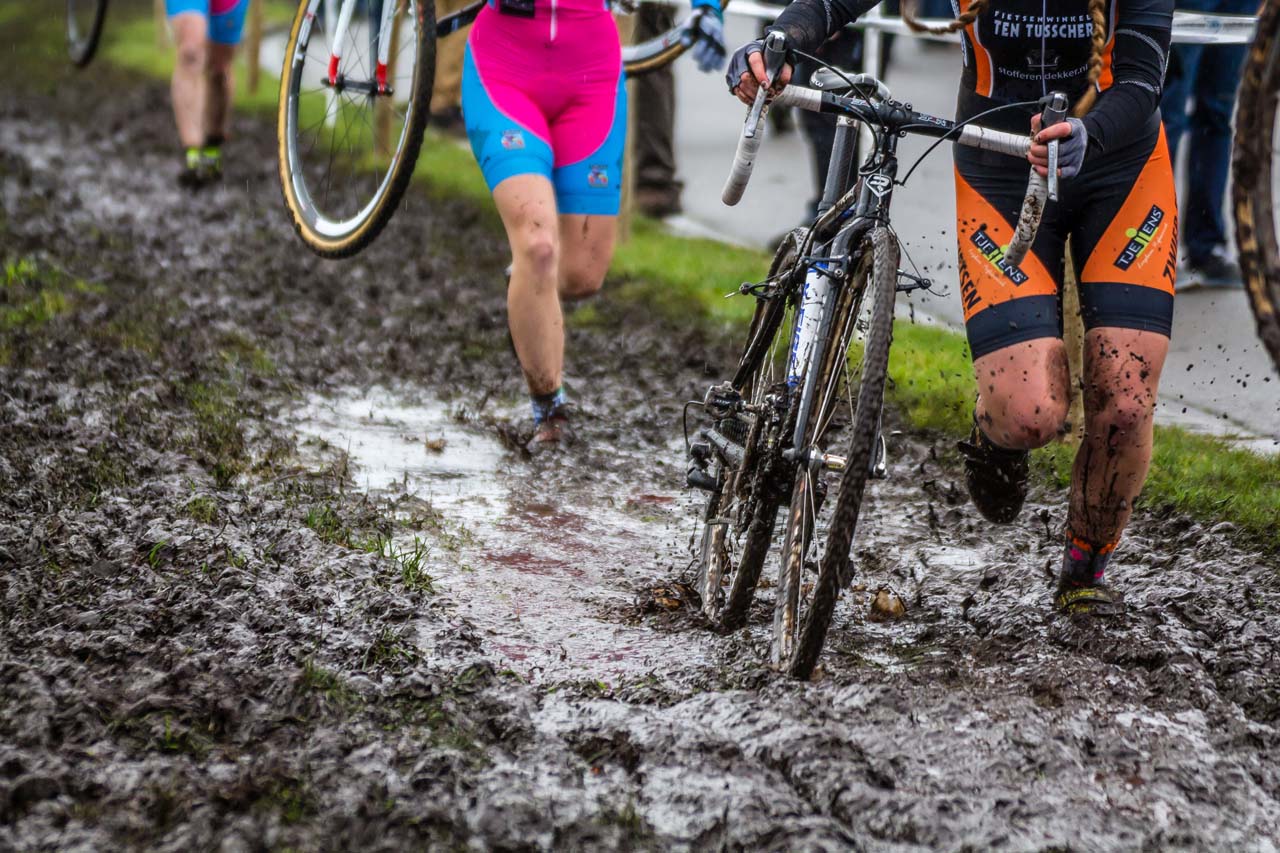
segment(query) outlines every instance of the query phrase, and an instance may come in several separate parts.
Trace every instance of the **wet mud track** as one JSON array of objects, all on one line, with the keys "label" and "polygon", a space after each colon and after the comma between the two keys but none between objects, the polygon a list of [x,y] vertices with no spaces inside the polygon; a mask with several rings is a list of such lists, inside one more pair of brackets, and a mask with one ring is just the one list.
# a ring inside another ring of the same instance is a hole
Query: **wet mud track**
[{"label": "wet mud track", "polygon": [[[1275,560],[1234,547],[1230,530],[1141,516],[1117,556],[1115,576],[1131,607],[1116,624],[1072,623],[1048,613],[1063,496],[1043,493],[1020,526],[991,531],[961,500],[949,455],[921,436],[896,440],[892,478],[876,486],[857,547],[859,582],[839,610],[819,682],[795,685],[768,672],[764,606],[748,632],[722,639],[648,593],[686,572],[690,506],[680,487],[678,401],[729,366],[723,345],[658,325],[644,308],[602,300],[592,323],[573,326],[568,375],[581,404],[582,445],[556,460],[526,460],[502,442],[526,411],[506,339],[500,273],[506,249],[483,213],[414,192],[386,234],[359,259],[335,266],[305,254],[279,212],[271,127],[241,120],[226,184],[193,198],[176,191],[165,90],[101,74],[43,95],[9,78],[0,98],[0,253],[7,265],[0,424],[0,849],[456,849],[1276,850],[1280,829],[1280,580]],[[883,586],[903,596],[907,616],[884,624],[866,619],[868,596]]]}]

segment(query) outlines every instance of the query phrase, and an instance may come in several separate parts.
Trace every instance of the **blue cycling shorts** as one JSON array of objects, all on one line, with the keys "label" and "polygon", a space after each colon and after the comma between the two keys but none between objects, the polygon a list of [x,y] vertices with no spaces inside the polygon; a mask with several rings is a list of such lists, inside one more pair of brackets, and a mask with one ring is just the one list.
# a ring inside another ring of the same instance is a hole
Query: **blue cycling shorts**
[{"label": "blue cycling shorts", "polygon": [[240,44],[244,24],[250,0],[166,0],[166,14],[170,17],[186,13],[197,13],[208,19],[208,39],[218,44],[233,46]]}]

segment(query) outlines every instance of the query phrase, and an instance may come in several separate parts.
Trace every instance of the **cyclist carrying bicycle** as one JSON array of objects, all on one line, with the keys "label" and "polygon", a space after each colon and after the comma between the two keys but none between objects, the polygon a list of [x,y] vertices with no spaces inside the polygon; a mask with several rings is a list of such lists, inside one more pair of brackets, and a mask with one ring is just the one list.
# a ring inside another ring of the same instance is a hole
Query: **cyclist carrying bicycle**
[{"label": "cyclist carrying bicycle", "polygon": [[[983,118],[983,124],[1036,136],[1028,158],[1041,174],[1047,173],[1049,140],[1059,139],[1060,201],[1048,205],[1032,250],[1018,267],[1002,262],[1026,192],[1026,173],[1001,155],[954,146],[961,300],[979,389],[970,439],[961,443],[969,494],[980,513],[992,523],[1009,524],[1019,515],[1028,489],[1028,450],[1045,445],[1066,431],[1071,379],[1062,334],[1060,298],[1066,245],[1069,236],[1086,330],[1084,361],[1085,437],[1075,460],[1062,568],[1055,603],[1061,611],[1112,614],[1122,609],[1123,599],[1105,583],[1105,570],[1149,470],[1156,391],[1170,341],[1177,245],[1177,211],[1172,173],[1158,107],[1171,34],[1173,0],[971,0],[958,18],[938,31],[963,33],[963,63],[956,119],[960,121],[999,106],[1016,105]],[[791,48],[811,53],[832,34],[874,6],[877,0],[795,0],[775,21]],[[759,40],[735,52],[726,77],[730,89],[748,104],[767,80]],[[1055,88],[1071,94],[1074,108],[1066,121],[1041,129],[1036,101]],[[776,76],[775,90],[790,80],[789,64]]]},{"label": "cyclist carrying bicycle", "polygon": [[[627,108],[619,36],[605,0],[491,0],[474,22],[464,60],[462,91],[463,116],[470,142],[505,226],[513,257],[508,290],[509,325],[514,346],[529,388],[535,428],[529,447],[533,453],[571,439],[562,384],[564,334],[561,300],[579,300],[599,291],[612,256],[616,235]],[[710,51],[724,57],[723,37],[700,41],[694,54]],[[712,7],[718,24],[721,9],[715,0],[696,0],[695,5]]]},{"label": "cyclist carrying bicycle", "polygon": [[250,0],[166,0],[166,10],[177,48],[177,58],[171,82],[171,93],[175,118],[181,143],[185,149],[183,166],[178,183],[193,189],[220,179],[222,174],[222,147],[228,135],[233,91],[232,63],[235,47],[239,44]]}]

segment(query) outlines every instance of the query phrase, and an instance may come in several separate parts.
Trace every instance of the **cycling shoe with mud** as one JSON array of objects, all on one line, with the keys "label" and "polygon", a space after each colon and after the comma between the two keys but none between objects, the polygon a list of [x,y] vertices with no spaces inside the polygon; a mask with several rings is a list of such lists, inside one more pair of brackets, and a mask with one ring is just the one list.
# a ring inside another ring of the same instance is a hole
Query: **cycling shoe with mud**
[{"label": "cycling shoe with mud", "polygon": [[217,146],[189,147],[186,152],[184,165],[178,176],[178,183],[186,189],[195,190],[222,180],[222,167],[221,148]]},{"label": "cycling shoe with mud", "polygon": [[576,442],[576,435],[573,430],[566,411],[562,409],[558,409],[536,425],[534,433],[525,447],[531,455],[536,456],[563,449]]},{"label": "cycling shoe with mud", "polygon": [[1054,601],[1055,608],[1065,615],[1117,616],[1124,612],[1124,595],[1103,582],[1080,587],[1067,581],[1061,581],[1055,594]]},{"label": "cycling shoe with mud", "polygon": [[992,443],[981,430],[975,420],[969,439],[957,443],[957,447],[964,458],[965,482],[973,504],[984,518],[996,524],[1009,524],[1018,517],[1027,495],[1029,473],[1029,452],[1002,448]]}]

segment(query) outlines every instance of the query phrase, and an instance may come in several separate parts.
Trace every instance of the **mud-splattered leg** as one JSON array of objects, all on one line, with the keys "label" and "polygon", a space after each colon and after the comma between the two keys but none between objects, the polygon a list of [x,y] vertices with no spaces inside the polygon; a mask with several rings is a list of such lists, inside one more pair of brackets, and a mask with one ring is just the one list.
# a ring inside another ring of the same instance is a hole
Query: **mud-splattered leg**
[{"label": "mud-splattered leg", "polygon": [[560,228],[552,183],[542,175],[525,174],[509,177],[496,187],[493,194],[510,242],[513,260],[507,299],[511,336],[532,395],[546,395],[560,388],[563,367],[564,333],[559,291]]},{"label": "mud-splattered leg", "polygon": [[1153,416],[1158,385],[1170,340],[1161,334],[1118,328],[1096,328],[1088,332],[1085,339],[1085,437],[1075,460],[1068,525],[1075,536],[1100,544],[1116,542],[1129,519],[1148,472],[1152,450]]},{"label": "mud-splattered leg", "polygon": [[998,446],[1011,450],[1028,450],[1043,446],[1063,432],[1069,404],[1069,368],[1063,341],[1057,338],[1042,338],[1007,346],[977,359],[974,364],[979,393],[976,414],[982,432]]},{"label": "mud-splattered leg", "polygon": [[568,214],[560,216],[561,254],[559,269],[559,294],[565,300],[577,300],[591,296],[600,290],[613,254],[617,228],[616,216]]}]

